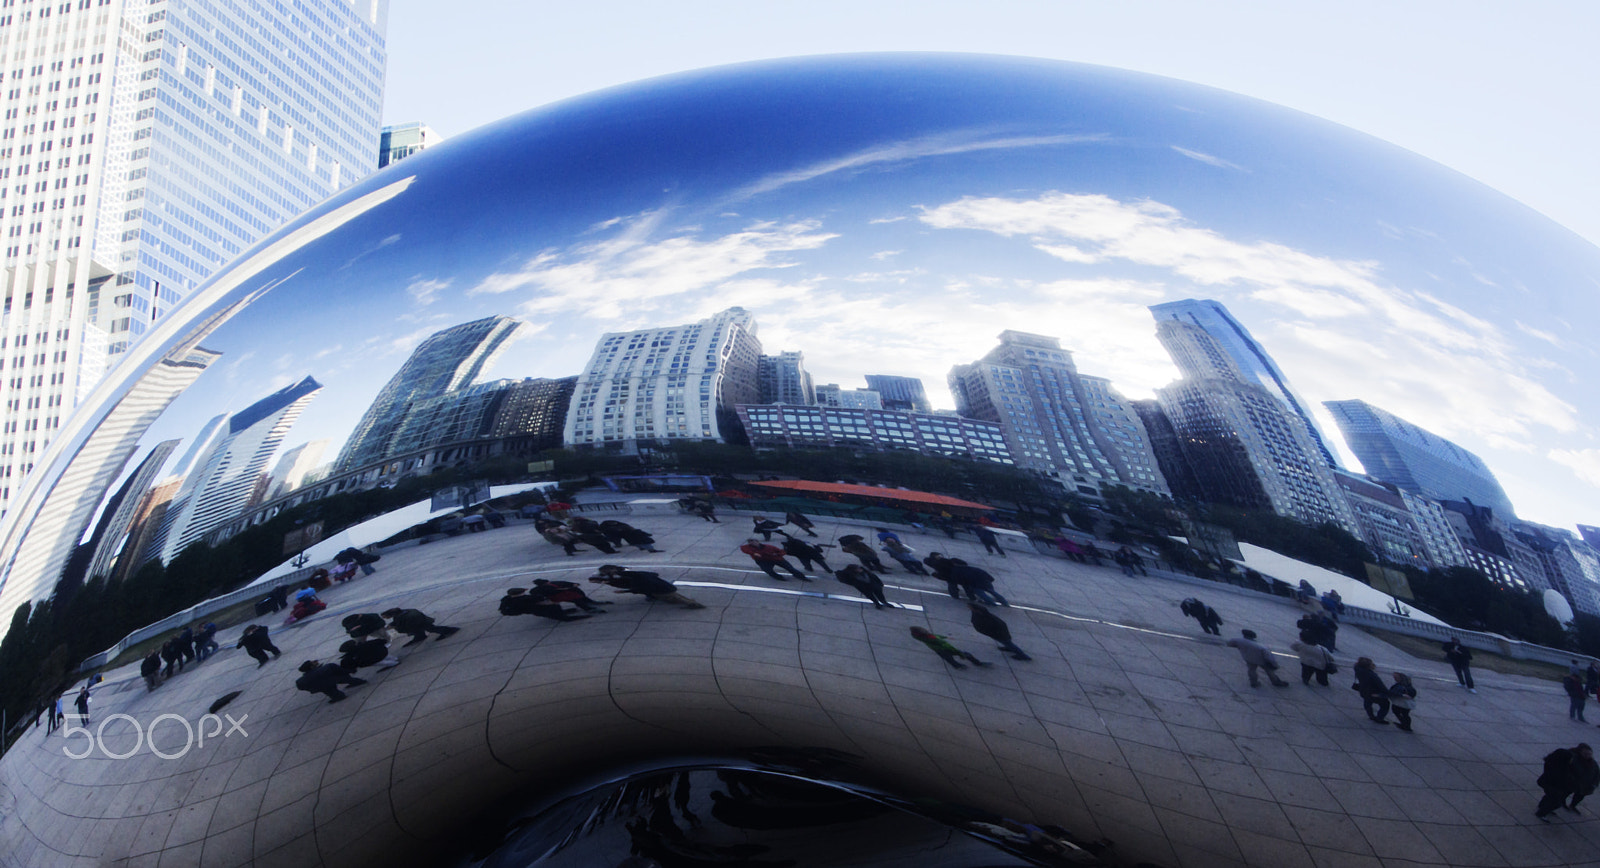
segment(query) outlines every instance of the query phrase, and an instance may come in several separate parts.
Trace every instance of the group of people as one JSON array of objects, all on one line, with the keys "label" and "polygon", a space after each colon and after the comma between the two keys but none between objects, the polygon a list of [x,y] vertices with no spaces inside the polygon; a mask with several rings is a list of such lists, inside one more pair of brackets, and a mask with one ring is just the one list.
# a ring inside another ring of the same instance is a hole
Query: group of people
[{"label": "group of people", "polygon": [[[400,664],[401,660],[391,652],[394,633],[411,636],[402,648],[422,643],[431,633],[440,641],[459,631],[458,627],[440,625],[434,618],[417,609],[394,607],[379,613],[356,613],[345,616],[340,622],[348,637],[339,647],[340,656],[336,662],[314,658],[303,661],[298,668],[300,675],[294,684],[298,690],[326,695],[331,703],[343,701],[348,695],[338,688],[366,684],[368,680],[355,676],[358,670],[370,667],[386,669]],[[257,659],[264,665],[264,654]]]},{"label": "group of people", "polygon": [[186,664],[202,662],[219,649],[215,637],[217,625],[207,621],[197,629],[188,625],[180,634],[165,641],[158,647],[152,649],[141,662],[140,673],[149,691],[153,691],[164,681],[183,671]]},{"label": "group of people", "polygon": [[535,529],[551,544],[563,548],[567,556],[576,556],[580,543],[606,554],[616,554],[621,546],[633,546],[637,551],[655,553],[654,538],[650,533],[618,520],[595,521],[581,516],[572,516],[564,520],[550,517],[548,512],[535,520]]}]

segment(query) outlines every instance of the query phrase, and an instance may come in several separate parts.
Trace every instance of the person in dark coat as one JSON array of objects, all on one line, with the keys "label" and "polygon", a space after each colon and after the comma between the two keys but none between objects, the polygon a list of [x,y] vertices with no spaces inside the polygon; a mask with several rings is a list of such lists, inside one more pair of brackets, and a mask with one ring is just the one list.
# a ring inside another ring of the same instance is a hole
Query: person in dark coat
[{"label": "person in dark coat", "polygon": [[342,565],[355,563],[361,570],[364,575],[370,576],[375,572],[375,568],[370,565],[378,560],[379,556],[370,554],[354,547],[348,547],[335,555],[335,561]]},{"label": "person in dark coat", "polygon": [[558,621],[569,621],[585,619],[591,615],[570,612],[558,603],[543,595],[527,593],[525,588],[511,588],[501,600],[498,607],[500,614],[505,616],[532,615]]},{"label": "person in dark coat", "polygon": [[268,661],[267,653],[271,652],[274,660],[282,653],[271,641],[267,628],[260,625],[249,625],[245,629],[239,641],[235,647],[245,649],[249,655],[258,661],[258,668],[265,665]]},{"label": "person in dark coat", "polygon": [[196,661],[195,642],[195,636],[192,627],[187,626],[174,640],[185,664]]},{"label": "person in dark coat", "polygon": [[350,638],[361,639],[375,636],[389,641],[389,634],[386,621],[380,613],[355,613],[345,616],[341,621],[341,625]]},{"label": "person in dark coat", "polygon": [[1574,721],[1585,722],[1584,711],[1587,699],[1587,694],[1581,676],[1569,672],[1562,680],[1563,688],[1569,698],[1569,719]]},{"label": "person in dark coat", "polygon": [[882,539],[882,548],[909,573],[920,575],[929,575],[928,571],[920,561],[916,558],[913,550],[896,536],[891,535]]},{"label": "person in dark coat", "polygon": [[626,523],[615,520],[608,520],[600,523],[602,530],[615,545],[628,544],[640,551],[655,553],[659,551],[654,546],[655,539],[649,533]]},{"label": "person in dark coat", "polygon": [[1375,670],[1375,662],[1369,657],[1360,657],[1354,667],[1355,682],[1352,686],[1362,697],[1365,712],[1371,721],[1379,724],[1388,725],[1389,721],[1385,719],[1390,709],[1389,690]]},{"label": "person in dark coat", "polygon": [[1591,661],[1584,674],[1585,680],[1585,688],[1588,693],[1595,696],[1600,697],[1600,667],[1595,662]]},{"label": "person in dark coat", "polygon": [[577,545],[578,537],[563,524],[552,520],[536,521],[535,528],[549,543],[562,547],[568,556],[575,556],[578,550]]},{"label": "person in dark coat", "polygon": [[800,561],[802,569],[811,570],[814,564],[824,572],[830,574],[835,572],[825,563],[822,546],[808,543],[793,537],[786,537],[782,547],[784,552]]},{"label": "person in dark coat", "polygon": [[1451,637],[1448,641],[1441,646],[1446,656],[1447,661],[1452,665],[1460,685],[1471,692],[1476,693],[1470,666],[1472,655],[1469,649],[1463,646],[1457,637]]},{"label": "person in dark coat", "polygon": [[171,678],[175,672],[182,672],[184,663],[181,651],[175,639],[169,639],[161,645],[160,653],[162,658],[166,663],[163,674],[165,678]]},{"label": "person in dark coat", "polygon": [[89,715],[89,706],[90,694],[88,686],[84,686],[80,691],[75,700],[75,704],[78,714],[80,726],[85,726],[90,722]]},{"label": "person in dark coat", "polygon": [[1007,556],[1003,548],[999,543],[997,535],[989,528],[980,524],[974,526],[974,532],[977,538],[985,547],[987,553],[995,553],[1003,557]]},{"label": "person in dark coat", "polygon": [[920,626],[911,626],[910,631],[912,637],[933,650],[952,667],[965,670],[966,666],[957,658],[963,658],[980,667],[988,667],[994,665],[978,659],[973,655],[954,646],[946,637],[935,634]]},{"label": "person in dark coat", "polygon": [[410,635],[412,639],[401,647],[406,647],[425,641],[428,633],[435,633],[437,642],[459,631],[458,627],[438,626],[433,618],[418,610],[414,609],[396,607],[383,612],[382,616],[389,619],[391,627],[397,632]]},{"label": "person in dark coat", "polygon": [[331,703],[340,702],[347,698],[347,694],[339,689],[339,685],[357,686],[367,684],[366,680],[353,676],[337,663],[321,663],[316,660],[309,660],[302,663],[298,670],[303,674],[294,682],[297,689],[308,692],[321,693],[329,697]]},{"label": "person in dark coat", "polygon": [[606,538],[596,522],[586,519],[573,518],[569,523],[571,530],[581,542],[607,554],[615,554],[616,550]]},{"label": "person in dark coat", "polygon": [[817,537],[818,535],[814,530],[814,524],[808,517],[797,511],[791,511],[785,514],[785,520],[787,524],[792,525],[801,530],[811,537]]},{"label": "person in dark coat", "polygon": [[950,559],[953,561],[950,571],[951,580],[957,583],[972,601],[985,602],[1002,606],[1009,606],[1008,601],[994,589],[994,576],[981,569],[970,565],[958,559]]},{"label": "person in dark coat", "polygon": [[1191,597],[1181,601],[1180,610],[1187,616],[1195,618],[1205,633],[1220,636],[1220,630],[1223,620],[1215,610],[1196,598]]},{"label": "person in dark coat", "polygon": [[558,604],[571,602],[585,613],[593,614],[604,613],[603,605],[610,605],[610,603],[593,600],[576,583],[558,580],[535,579],[533,587],[528,589],[529,594]]},{"label": "person in dark coat", "polygon": [[1558,807],[1566,806],[1569,796],[1579,796],[1570,809],[1576,811],[1575,803],[1583,798],[1577,793],[1587,784],[1591,793],[1594,781],[1600,777],[1600,769],[1596,768],[1592,748],[1586,743],[1581,743],[1574,747],[1557,749],[1546,755],[1543,761],[1543,770],[1536,782],[1545,794],[1536,808],[1536,817],[1547,823],[1549,815]]},{"label": "person in dark coat", "polygon": [[952,578],[952,570],[956,563],[956,559],[949,558],[939,552],[932,552],[922,560],[934,577],[946,582],[948,595],[953,599],[961,599],[960,585]]},{"label": "person in dark coat", "polygon": [[1302,616],[1295,624],[1300,633],[1309,635],[1309,641],[1313,644],[1319,645],[1330,651],[1336,651],[1336,636],[1338,625],[1331,619],[1321,614],[1309,613]]},{"label": "person in dark coat", "polygon": [[400,664],[401,660],[390,652],[388,642],[377,637],[362,639],[349,639],[342,643],[339,649],[342,655],[338,664],[347,671],[353,673],[361,668],[377,666],[381,669],[387,669]]},{"label": "person in dark coat", "polygon": [[161,681],[160,672],[162,665],[162,661],[158,650],[152,650],[148,656],[141,662],[140,673],[147,686],[147,690],[152,691],[160,685]]},{"label": "person in dark coat", "polygon": [[875,608],[882,609],[890,606],[884,594],[884,584],[880,577],[858,564],[849,564],[834,574],[839,581],[856,589],[874,603]]},{"label": "person in dark coat", "polygon": [[644,595],[650,600],[676,604],[691,609],[702,609],[704,605],[678,592],[675,585],[654,572],[629,570],[617,565],[602,565],[596,575],[589,578],[590,582],[610,586],[625,593]]},{"label": "person in dark coat", "polygon": [[1412,732],[1411,712],[1415,706],[1417,693],[1411,678],[1404,673],[1394,672],[1392,676],[1393,683],[1388,688],[1391,708],[1395,715],[1398,727],[1401,731]]},{"label": "person in dark coat", "polygon": [[288,608],[288,596],[290,592],[290,587],[286,584],[275,588],[267,595],[273,602],[273,611],[281,611]]},{"label": "person in dark coat", "polygon": [[972,600],[968,605],[971,615],[971,624],[977,632],[996,641],[1001,649],[1017,660],[1026,661],[1033,659],[1012,641],[1011,633],[1007,624],[986,607]]},{"label": "person in dark coat", "polygon": [[764,541],[770,542],[774,532],[781,532],[782,523],[774,521],[763,516],[754,516],[752,520],[753,522],[753,532],[761,534]]},{"label": "person in dark coat", "polygon": [[195,638],[197,656],[203,661],[220,649],[215,637],[218,628],[214,622],[205,622],[201,627]]},{"label": "person in dark coat", "polygon": [[764,543],[751,536],[746,544],[740,547],[740,551],[748,555],[761,570],[774,579],[781,581],[787,580],[777,574],[777,569],[782,568],[798,579],[808,582],[812,581],[809,577],[787,561],[784,549]]},{"label": "person in dark coat", "polygon": [[873,549],[865,543],[864,539],[861,535],[851,534],[838,537],[838,544],[842,551],[856,557],[863,567],[869,570],[880,573],[888,571]]}]

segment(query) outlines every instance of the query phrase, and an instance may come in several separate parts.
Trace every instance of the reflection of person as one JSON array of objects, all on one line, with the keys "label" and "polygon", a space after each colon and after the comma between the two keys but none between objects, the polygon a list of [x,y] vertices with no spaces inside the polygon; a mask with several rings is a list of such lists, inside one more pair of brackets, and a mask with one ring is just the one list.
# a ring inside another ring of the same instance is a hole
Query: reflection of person
[{"label": "reflection of person", "polygon": [[366,680],[355,677],[337,663],[321,663],[316,660],[307,660],[300,665],[299,670],[303,674],[294,682],[297,689],[308,692],[321,693],[329,697],[330,704],[342,701],[348,696],[339,689],[339,685],[357,686],[367,684]]},{"label": "reflection of person", "polygon": [[1258,670],[1264,670],[1272,684],[1278,687],[1289,686],[1275,673],[1278,665],[1273,659],[1267,649],[1256,641],[1258,635],[1252,630],[1242,630],[1240,636],[1229,640],[1226,644],[1237,649],[1247,666],[1247,673],[1250,686],[1259,688]]},{"label": "reflection of person", "polygon": [[781,581],[787,581],[775,571],[780,567],[802,581],[812,581],[809,577],[787,561],[784,549],[764,543],[751,536],[739,550],[748,555],[761,570],[774,579]]},{"label": "reflection of person", "polygon": [[583,611],[592,614],[605,612],[600,606],[609,604],[593,600],[576,583],[558,580],[535,579],[533,587],[529,589],[529,593],[555,603],[573,603]]},{"label": "reflection of person", "polygon": [[158,650],[152,650],[141,663],[140,672],[147,686],[147,690],[152,691],[158,687],[161,682],[160,671],[162,667],[162,661]]},{"label": "reflection of person", "polygon": [[952,667],[965,670],[966,666],[957,658],[964,658],[981,667],[988,667],[994,665],[980,660],[968,652],[962,650],[950,643],[946,637],[934,634],[924,628],[917,626],[912,626],[909,631],[915,639],[933,650]]},{"label": "reflection of person", "polygon": [[75,705],[78,712],[80,726],[86,725],[90,722],[89,715],[89,707],[90,693],[88,687],[84,686],[80,691],[75,700]]},{"label": "reflection of person", "polygon": [[812,537],[818,536],[814,531],[814,524],[808,517],[797,511],[789,511],[785,516],[786,523],[794,526]]},{"label": "reflection of person", "polygon": [[595,576],[590,577],[589,582],[608,585],[625,593],[644,595],[650,600],[671,603],[692,609],[706,608],[701,604],[678,592],[674,584],[653,572],[646,571],[628,570],[616,565],[602,565]]},{"label": "reflection of person", "polygon": [[510,588],[497,606],[500,614],[507,616],[532,615],[558,621],[569,621],[585,619],[591,615],[570,612],[558,603],[543,595],[529,594],[522,588]]},{"label": "reflection of person", "polygon": [[235,647],[245,649],[250,656],[258,661],[258,668],[265,665],[268,661],[267,653],[271,652],[273,659],[281,655],[281,651],[271,642],[267,628],[260,625],[249,625],[245,629],[239,641]]},{"label": "reflection of person", "polygon": [[436,634],[436,641],[444,639],[459,631],[458,627],[438,626],[433,618],[416,609],[405,609],[396,607],[383,612],[381,616],[388,618],[393,629],[397,632],[410,635],[412,639],[401,647],[406,647],[425,641],[428,632]]},{"label": "reflection of person", "polygon": [[959,559],[947,559],[951,561],[948,577],[962,588],[970,600],[987,603],[992,605],[1009,606],[1008,601],[995,589],[993,576],[986,571],[970,565]]},{"label": "reflection of person", "polygon": [[1008,625],[1000,618],[980,603],[974,601],[967,603],[971,614],[971,624],[977,632],[996,641],[1001,649],[1015,659],[1023,661],[1032,660],[1029,656],[1013,642]]},{"label": "reflection of person", "polygon": [[1308,686],[1313,675],[1321,686],[1329,686],[1328,675],[1335,662],[1327,648],[1310,641],[1309,634],[1302,633],[1298,641],[1291,643],[1290,647],[1300,659],[1302,683]]},{"label": "reflection of person", "polygon": [[1396,718],[1398,729],[1407,732],[1412,732],[1411,711],[1414,707],[1417,693],[1410,677],[1404,673],[1392,672],[1393,682],[1388,689],[1391,706]]},{"label": "reflection of person", "polygon": [[772,537],[772,532],[778,532],[783,525],[764,516],[757,515],[752,518],[753,524],[753,532],[761,534],[764,541],[770,542]]},{"label": "reflection of person", "polygon": [[986,553],[995,553],[1003,557],[1007,556],[1004,550],[999,543],[997,535],[986,526],[979,524],[974,526],[974,532],[978,539],[985,547]]},{"label": "reflection of person", "polygon": [[[1586,743],[1581,743],[1574,747],[1555,750],[1545,756],[1543,762],[1543,770],[1536,782],[1545,794],[1536,808],[1536,817],[1546,822],[1555,809],[1566,805],[1569,796],[1576,796],[1569,810],[1577,811],[1576,803],[1594,789],[1594,784],[1600,777],[1600,769],[1596,768],[1591,747]],[[1580,793],[1587,786],[1587,792]]]},{"label": "reflection of person", "polygon": [[364,639],[348,639],[340,645],[341,657],[338,665],[352,673],[359,669],[376,665],[380,668],[386,669],[400,664],[400,659],[392,655],[387,641],[375,637]]},{"label": "reflection of person", "polygon": [[880,577],[858,564],[850,564],[840,569],[835,575],[837,580],[856,589],[874,603],[875,608],[882,609],[890,606],[884,594],[884,584]]},{"label": "reflection of person", "polygon": [[1205,633],[1220,636],[1220,626],[1224,621],[1215,610],[1196,598],[1191,597],[1181,601],[1180,608],[1184,615],[1195,618]]},{"label": "reflection of person", "polygon": [[808,543],[793,537],[786,537],[783,546],[784,552],[798,559],[803,569],[809,570],[814,568],[814,564],[824,572],[832,574],[835,572],[826,564],[821,546]]},{"label": "reflection of person", "polygon": [[1354,667],[1355,682],[1352,686],[1362,697],[1365,712],[1372,722],[1385,725],[1389,723],[1385,718],[1391,705],[1388,695],[1388,689],[1377,674],[1374,661],[1367,657],[1360,657]]},{"label": "reflection of person", "polygon": [[1448,661],[1452,666],[1458,679],[1459,684],[1470,692],[1476,693],[1470,666],[1472,655],[1470,651],[1462,645],[1457,637],[1452,636],[1442,647]]}]

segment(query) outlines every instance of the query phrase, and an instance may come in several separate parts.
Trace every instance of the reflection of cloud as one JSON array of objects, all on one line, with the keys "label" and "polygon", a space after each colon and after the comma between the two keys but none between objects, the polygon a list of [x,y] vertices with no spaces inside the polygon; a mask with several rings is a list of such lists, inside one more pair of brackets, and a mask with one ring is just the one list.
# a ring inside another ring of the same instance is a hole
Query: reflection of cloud
[{"label": "reflection of cloud", "polygon": [[[924,210],[920,220],[935,228],[980,230],[1025,239],[1036,248],[1068,263],[1121,263],[1165,272],[1177,291],[1196,294],[1265,307],[1276,315],[1247,323],[1305,394],[1319,397],[1361,397],[1448,437],[1473,433],[1495,445],[1525,443],[1532,428],[1576,429],[1575,409],[1527,374],[1543,360],[1524,357],[1501,328],[1431,295],[1382,284],[1377,263],[1332,259],[1266,241],[1240,242],[1187,222],[1175,208],[1153,201],[1121,202],[1106,196],[1049,193],[1034,199],[968,198]],[[1074,340],[1088,332],[1073,327]]]},{"label": "reflection of cloud", "polygon": [[874,260],[881,261],[897,256],[904,252],[903,250],[883,250],[871,254],[870,258]]},{"label": "reflection of cloud", "polygon": [[890,217],[872,219],[868,221],[869,225],[891,224],[903,221],[908,219],[905,215]]},{"label": "reflection of cloud", "polygon": [[847,155],[787,171],[770,174],[731,194],[730,199],[736,201],[834,173],[854,170],[876,165],[910,161],[935,156],[953,155],[988,150],[999,150],[1102,141],[1107,138],[1102,135],[1059,134],[1055,135],[1004,135],[991,130],[972,130],[951,134],[942,134],[873,146]]},{"label": "reflection of cloud", "polygon": [[406,290],[418,306],[428,306],[437,298],[438,293],[451,285],[451,279],[427,279],[417,278],[408,285]]},{"label": "reflection of cloud", "polygon": [[1171,145],[1172,150],[1184,156],[1215,167],[1245,171],[1241,166],[1209,154],[1184,148],[1176,145]]},{"label": "reflection of cloud", "polygon": [[1593,486],[1600,487],[1600,449],[1585,449],[1581,450],[1550,450],[1549,458],[1571,469],[1577,477]]},{"label": "reflection of cloud", "polygon": [[626,312],[660,309],[673,303],[672,297],[716,286],[752,270],[782,268],[793,264],[781,254],[819,247],[835,236],[818,231],[816,224],[806,222],[783,225],[765,223],[708,240],[684,234],[657,241],[647,241],[647,234],[632,226],[620,236],[562,251],[543,251],[525,263],[520,270],[488,275],[469,294],[496,294],[528,289],[533,294],[518,310],[532,318],[567,311],[593,317],[614,318]]}]

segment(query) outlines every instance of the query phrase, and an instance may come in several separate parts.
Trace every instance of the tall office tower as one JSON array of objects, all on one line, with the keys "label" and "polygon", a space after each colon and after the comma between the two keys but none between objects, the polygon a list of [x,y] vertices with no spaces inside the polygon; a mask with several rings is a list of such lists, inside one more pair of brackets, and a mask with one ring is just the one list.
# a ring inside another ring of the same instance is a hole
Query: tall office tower
[{"label": "tall office tower", "polygon": [[926,395],[923,383],[919,378],[890,375],[877,375],[867,374],[865,378],[868,389],[879,393],[885,409],[924,413],[932,413],[932,407]]},{"label": "tall office tower", "polygon": [[[383,36],[388,0],[313,0],[292,4],[108,0],[24,3],[0,16],[0,92],[6,110],[0,150],[0,241],[4,249],[0,341],[13,350],[0,389],[5,424],[0,439],[0,480],[18,482],[75,404],[129,345],[213,272],[281,224],[373,170],[377,148],[385,59]],[[0,509],[12,495],[11,485],[0,485]]]},{"label": "tall office tower", "polygon": [[1181,503],[1202,500],[1202,491],[1194,471],[1183,452],[1179,436],[1171,421],[1161,409],[1158,401],[1146,399],[1129,402],[1143,425],[1159,470],[1173,498]]},{"label": "tall office tower", "polygon": [[574,376],[559,379],[527,378],[510,386],[494,419],[491,436],[497,439],[521,441],[510,445],[515,451],[534,452],[561,447],[565,421],[578,378]]},{"label": "tall office tower", "polygon": [[163,542],[162,561],[168,562],[190,544],[202,540],[207,533],[246,507],[260,476],[270,463],[282,441],[307,405],[323,386],[310,376],[264,398],[229,418],[223,435],[189,474],[196,482],[184,502],[168,508],[174,514]]},{"label": "tall office tower", "polygon": [[811,374],[805,370],[803,353],[796,351],[785,351],[775,355],[761,355],[758,377],[761,404],[816,405],[815,388]]},{"label": "tall office tower", "polygon": [[1339,426],[1347,444],[1371,477],[1437,500],[1467,500],[1492,509],[1504,519],[1512,519],[1515,514],[1509,499],[1487,466],[1478,456],[1449,441],[1381,409],[1359,400],[1324,402]]},{"label": "tall office tower", "polygon": [[[1186,379],[1212,379],[1236,376],[1260,386],[1285,405],[1304,426],[1320,460],[1327,467],[1339,466],[1332,450],[1313,419],[1308,406],[1295,392],[1273,359],[1221,303],[1213,300],[1188,299],[1149,307],[1158,323],[1165,320],[1184,322],[1204,330],[1213,340],[1204,349],[1169,346],[1168,350]],[[1223,357],[1232,362],[1231,368],[1221,361]]]},{"label": "tall office tower", "polygon": [[1431,565],[1438,568],[1457,566],[1470,566],[1471,562],[1463,544],[1452,528],[1445,511],[1439,502],[1388,484],[1398,493],[1412,520],[1417,533],[1417,544]]},{"label": "tall office tower", "polygon": [[[1269,390],[1240,376],[1211,333],[1202,327],[1176,319],[1158,321],[1157,336],[1187,376],[1157,391],[1157,400],[1179,435],[1181,446],[1208,500],[1249,508],[1263,508],[1313,525],[1331,521],[1353,534],[1361,534],[1356,518],[1301,419]],[[1207,364],[1195,364],[1184,359],[1208,359]]]},{"label": "tall office tower", "polygon": [[156,445],[106,504],[101,520],[91,540],[93,550],[84,578],[109,577],[117,558],[123,550],[147,493],[153,487],[156,476],[179,444],[179,440],[167,440]]},{"label": "tall office tower", "polygon": [[609,445],[627,452],[636,450],[640,441],[694,439],[725,441],[739,429],[735,405],[759,403],[758,373],[761,348],[752,314],[735,306],[696,323],[603,335],[576,385],[563,434],[568,445]]},{"label": "tall office tower", "polygon": [[382,168],[441,142],[443,138],[429,127],[419,121],[404,124],[384,126],[381,131],[377,167]]},{"label": "tall office tower", "polygon": [[180,489],[184,479],[177,477],[169,477],[158,482],[142,497],[128,532],[128,539],[117,556],[108,579],[115,581],[124,581],[140,567],[159,554],[160,532],[166,524],[165,517],[174,497]]},{"label": "tall office tower", "polygon": [[[14,608],[27,600],[48,596],[59,579],[76,543],[81,539],[105,493],[131,459],[145,430],[191,384],[222,354],[199,347],[177,347],[145,373],[100,421],[94,438],[84,445],[71,465],[54,480],[41,474],[25,479],[17,493],[14,512],[0,520],[0,532],[12,536],[26,533],[10,562],[0,565],[0,606]],[[27,533],[32,526],[65,530],[58,533]]]},{"label": "tall office tower", "polygon": [[1592,548],[1600,553],[1600,527],[1579,524],[1576,526],[1582,540]]},{"label": "tall office tower", "polygon": [[326,439],[317,439],[286,450],[271,474],[271,487],[262,499],[274,499],[298,488],[313,470],[322,465],[324,454],[330,441]]},{"label": "tall office tower", "polygon": [[[1471,566],[1481,570],[1493,580],[1521,590],[1543,590],[1551,588],[1552,584],[1537,554],[1513,532],[1509,523],[1492,508],[1467,501],[1446,500],[1439,502],[1453,530],[1462,543]],[[1568,598],[1576,606],[1578,602]]]},{"label": "tall office tower", "polygon": [[425,339],[378,394],[350,435],[336,462],[337,469],[342,472],[382,462],[393,454],[391,440],[414,404],[471,385],[487,369],[523,325],[520,321],[502,316],[492,316],[444,329]]},{"label": "tall office tower", "polygon": [[948,377],[959,415],[1000,423],[1017,466],[1056,476],[1067,489],[1097,497],[1104,486],[1117,485],[1163,494],[1170,493],[1141,422],[1128,402],[1103,379],[1080,374],[1058,339],[1009,330],[1001,332],[999,346],[977,362],[953,367]]},{"label": "tall office tower", "polygon": [[1600,554],[1591,549],[1578,535],[1568,530],[1522,521],[1508,523],[1513,536],[1531,550],[1537,558],[1549,583],[1566,597],[1575,610],[1593,615],[1600,615]]},{"label": "tall office tower", "polygon": [[871,389],[845,390],[837,384],[825,384],[815,387],[815,403],[820,406],[859,409],[884,409],[881,394]]}]

